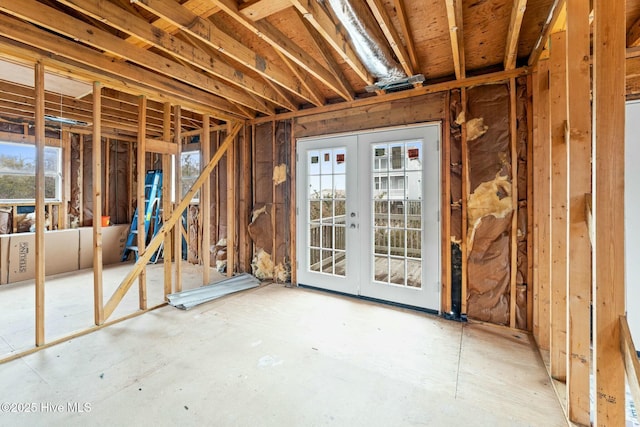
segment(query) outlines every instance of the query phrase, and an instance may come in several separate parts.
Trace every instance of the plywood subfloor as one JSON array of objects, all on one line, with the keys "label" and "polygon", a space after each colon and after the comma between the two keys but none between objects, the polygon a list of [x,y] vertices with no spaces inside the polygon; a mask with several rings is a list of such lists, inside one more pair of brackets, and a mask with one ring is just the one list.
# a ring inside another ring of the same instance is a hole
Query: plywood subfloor
[{"label": "plywood subfloor", "polygon": [[[88,269],[77,272],[48,276],[45,283],[45,337],[48,342],[94,326],[93,303],[93,270]],[[0,286],[0,360],[7,356],[33,347],[35,342],[35,280],[26,281]],[[162,303],[164,299],[163,289],[163,265],[157,264],[147,266],[147,274],[148,308]],[[103,280],[104,292],[104,299],[106,302],[132,267],[131,262],[104,266]],[[137,311],[139,306],[138,285],[136,281],[109,320],[116,319]],[[183,262],[182,275],[183,289],[189,289],[202,285],[202,267]],[[213,282],[224,278],[212,268],[210,275]]]},{"label": "plywood subfloor", "polygon": [[346,426],[460,425],[475,426],[558,426],[567,425],[541,359],[527,335],[476,324],[453,323],[425,314],[305,289],[293,289],[274,284],[222,298],[185,312],[167,306],[0,366],[0,384],[12,386],[0,388],[0,402],[29,402],[50,404],[88,403],[90,413],[0,414],[0,425],[99,425]]}]

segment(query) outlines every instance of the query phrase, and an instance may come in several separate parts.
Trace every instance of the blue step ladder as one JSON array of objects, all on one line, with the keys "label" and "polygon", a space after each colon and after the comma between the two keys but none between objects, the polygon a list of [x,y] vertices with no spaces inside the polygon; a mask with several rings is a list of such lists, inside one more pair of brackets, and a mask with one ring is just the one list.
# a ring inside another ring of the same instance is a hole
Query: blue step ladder
[{"label": "blue step ladder", "polygon": [[[150,170],[146,172],[145,183],[144,231],[146,238],[147,245],[162,226],[162,170]],[[137,244],[138,228],[138,208],[136,208],[132,221],[129,234],[127,239],[121,261],[127,261],[131,253],[135,254],[135,259],[138,260],[139,252]],[[150,259],[150,263],[156,263],[162,253],[163,247],[162,244]],[[152,232],[149,233],[150,227]]]}]

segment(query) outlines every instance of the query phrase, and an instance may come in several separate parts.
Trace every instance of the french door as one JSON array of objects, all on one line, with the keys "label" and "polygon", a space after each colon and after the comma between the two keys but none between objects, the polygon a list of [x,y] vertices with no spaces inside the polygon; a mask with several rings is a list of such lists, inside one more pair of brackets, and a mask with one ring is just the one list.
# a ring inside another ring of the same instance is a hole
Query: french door
[{"label": "french door", "polygon": [[297,140],[297,277],[299,283],[345,293],[369,297],[427,309],[440,310],[439,164],[438,149],[441,126],[434,124],[389,130]]}]

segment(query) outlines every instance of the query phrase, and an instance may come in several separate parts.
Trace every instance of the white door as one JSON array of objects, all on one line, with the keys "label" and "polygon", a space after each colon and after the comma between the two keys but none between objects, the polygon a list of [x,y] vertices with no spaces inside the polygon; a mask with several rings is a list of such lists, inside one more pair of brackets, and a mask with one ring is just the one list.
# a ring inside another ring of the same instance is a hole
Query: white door
[{"label": "white door", "polygon": [[298,258],[297,277],[300,284],[438,311],[440,307],[439,161],[438,152],[440,126],[436,124],[340,136],[298,140],[297,194],[298,206],[297,254]]}]

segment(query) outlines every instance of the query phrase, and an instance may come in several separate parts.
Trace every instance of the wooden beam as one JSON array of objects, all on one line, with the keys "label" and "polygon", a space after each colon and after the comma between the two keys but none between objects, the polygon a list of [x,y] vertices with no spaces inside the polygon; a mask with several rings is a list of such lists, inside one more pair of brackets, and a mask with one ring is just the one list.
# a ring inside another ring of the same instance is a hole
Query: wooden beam
[{"label": "wooden beam", "polygon": [[18,58],[30,60],[40,60],[44,64],[58,70],[66,70],[76,78],[88,80],[99,80],[104,84],[129,93],[142,94],[161,100],[172,99],[183,104],[193,111],[201,113],[207,112],[218,118],[225,120],[237,120],[241,115],[218,108],[220,98],[183,83],[168,79],[155,73],[125,62],[111,60],[106,56],[92,49],[52,34],[27,23],[0,14],[0,34],[12,40],[0,39],[0,50],[4,53]]},{"label": "wooden beam", "polygon": [[[146,119],[147,101],[145,96],[139,96],[139,124],[137,146],[136,156],[137,176],[137,207],[138,211],[137,220],[137,235],[138,257],[141,257],[145,252],[146,235],[145,230],[146,203],[145,190],[146,171]],[[138,277],[139,281],[139,307],[142,311],[147,308],[146,269],[146,263],[142,268]]]},{"label": "wooden beam", "polygon": [[367,3],[380,26],[393,51],[400,63],[407,76],[411,76],[415,74],[415,71],[412,65],[409,53],[403,44],[382,0],[367,0]]},{"label": "wooden beam", "polygon": [[281,59],[285,65],[291,72],[295,76],[311,95],[314,100],[313,105],[320,107],[325,104],[325,100],[313,80],[309,79],[307,71],[294,62],[289,60],[289,58],[279,51],[276,51],[276,53]]},{"label": "wooden beam", "polygon": [[[322,64],[313,58],[309,53],[293,42],[285,35],[273,25],[266,21],[256,22],[241,13],[235,0],[212,0],[210,1],[236,21],[271,46],[278,52],[283,55],[303,69],[306,73],[316,78],[339,95],[346,100],[352,100],[354,96],[349,92],[344,93],[341,82]],[[319,98],[319,93],[309,92]],[[268,3],[274,3],[272,0]],[[289,2],[288,6],[292,6]]]},{"label": "wooden beam", "polygon": [[464,47],[463,27],[462,6],[462,0],[445,0],[450,38],[456,79],[462,79],[466,77],[466,73]]},{"label": "wooden beam", "polygon": [[[236,246],[236,209],[235,204],[236,198],[235,161],[235,148],[234,139],[226,152],[226,171],[227,175],[226,179],[227,213],[226,217],[227,225],[227,276],[232,277],[235,270]],[[232,128],[229,127],[227,134],[232,134]]]},{"label": "wooden beam", "polygon": [[102,183],[100,179],[102,167],[102,161],[101,154],[102,150],[101,137],[101,112],[102,108],[101,85],[99,82],[94,82],[93,89],[93,120],[96,124],[93,126],[92,143],[92,152],[93,184],[92,199],[94,215],[93,224],[93,269],[94,275],[93,279],[94,283],[94,323],[101,326],[104,322],[103,299],[103,268],[102,245],[102,226],[101,222],[102,210]]},{"label": "wooden beam", "polygon": [[251,262],[250,253],[251,239],[248,232],[251,205],[250,201],[251,187],[250,152],[248,144],[249,142],[248,133],[250,129],[245,125],[242,132],[242,136],[239,140],[238,155],[237,162],[239,166],[238,181],[237,185],[238,189],[238,212],[237,216],[238,220],[238,261],[237,271],[244,272],[250,271],[250,266]]},{"label": "wooden beam", "polygon": [[[202,238],[201,261],[203,272],[203,285],[210,285],[211,249],[211,203],[210,199],[211,191],[211,177],[208,176],[203,185],[200,193],[202,226]],[[211,140],[210,119],[208,115],[203,116],[202,142],[201,146],[202,164],[208,164],[211,156]]]},{"label": "wooden beam", "polygon": [[290,0],[252,0],[239,5],[239,12],[252,21],[258,21],[283,10],[291,6]]},{"label": "wooden beam", "polygon": [[[181,176],[182,172],[181,165],[182,141],[182,112],[180,104],[174,107],[174,139],[178,150],[174,160],[174,192],[176,201],[182,197],[182,181]],[[175,274],[175,287],[174,291],[178,292],[182,291],[182,231],[182,215],[187,205],[179,212],[173,232],[174,244]],[[174,206],[174,214],[178,207]]]},{"label": "wooden beam", "polygon": [[634,402],[640,402],[640,361],[638,357],[636,348],[634,344],[628,324],[626,316],[620,316],[620,344],[621,350],[624,360],[626,375],[632,397]]},{"label": "wooden beam", "polygon": [[[188,0],[181,5],[204,19],[220,11],[217,7],[211,5],[208,0]],[[153,26],[166,32],[173,35],[179,31],[179,27],[168,21],[161,18],[156,18],[150,22]],[[133,36],[129,36],[126,40],[141,47],[146,48],[151,47],[148,43]]]},{"label": "wooden beam", "polygon": [[550,356],[551,376],[555,379],[562,381],[566,379],[567,356],[566,352],[567,292],[567,187],[568,180],[567,165],[567,147],[565,139],[565,133],[567,117],[566,82],[566,32],[562,32],[551,35],[550,68],[550,105],[551,127],[551,158],[552,164],[551,187],[551,273],[551,319]]},{"label": "wooden beam", "polygon": [[[162,157],[163,183],[162,190],[162,197],[163,215],[162,220],[164,224],[172,213],[172,207],[171,198],[172,194],[171,165],[171,155],[165,153]],[[172,292],[172,254],[171,233],[166,233],[163,245],[164,290],[164,299],[167,300],[167,296]],[[163,140],[168,142],[171,138],[171,103],[165,103],[163,113]]]},{"label": "wooden beam", "polygon": [[[55,32],[118,56],[179,81],[185,81],[213,95],[223,97],[267,114],[272,114],[273,110],[264,103],[259,103],[253,98],[238,89],[231,88],[188,67],[167,58],[128,43],[116,36],[47,6],[34,0],[25,0],[18,3],[10,3],[0,4],[0,10],[12,15],[49,29]],[[215,105],[231,112],[237,112],[228,101],[218,98]]]},{"label": "wooden beam", "polygon": [[396,11],[397,17],[402,29],[402,34],[406,44],[406,48],[408,52],[412,67],[414,71],[420,70],[420,67],[415,47],[410,24],[408,18],[408,16],[405,9],[404,0],[394,0],[393,4]]},{"label": "wooden beam", "polygon": [[176,155],[178,151],[177,146],[173,143],[166,140],[160,140],[156,139],[146,138],[146,142],[145,147],[146,152],[150,152],[163,154]]},{"label": "wooden beam", "polygon": [[547,17],[544,23],[541,33],[536,42],[528,60],[528,65],[533,67],[537,63],[546,44],[550,34],[551,30],[559,16],[561,11],[563,8],[566,0],[553,0],[553,4],[551,6]]},{"label": "wooden beam", "polygon": [[45,167],[44,157],[45,139],[45,120],[44,116],[45,90],[44,65],[39,62],[35,64],[35,131],[36,153],[36,168],[35,211],[36,215],[35,232],[35,326],[35,346],[42,346],[45,342],[45,236],[45,177],[44,173]]},{"label": "wooden beam", "polygon": [[511,174],[511,181],[512,185],[511,192],[511,200],[513,209],[512,214],[511,230],[510,267],[510,328],[517,328],[517,320],[516,316],[517,306],[517,290],[518,248],[518,215],[519,211],[518,198],[518,160],[517,116],[516,79],[512,78],[509,85],[510,97],[509,119],[510,123],[510,140]]},{"label": "wooden beam", "polygon": [[625,3],[602,0],[594,0],[593,57],[593,118],[594,128],[593,200],[595,231],[595,247],[593,252],[594,280],[593,299],[594,320],[593,349],[596,404],[594,425],[625,425],[625,397],[624,362],[619,350],[620,336],[620,325],[619,318],[625,311],[624,181],[625,167],[624,155],[625,125],[625,32]]},{"label": "wooden beam", "polygon": [[291,0],[291,2],[302,15],[303,17],[309,21],[318,32],[334,49],[338,54],[354,71],[360,78],[364,82],[368,85],[374,84],[374,79],[360,60],[337,25],[333,21],[330,17],[318,4],[315,0]]},{"label": "wooden beam", "polygon": [[67,209],[70,202],[71,196],[71,139],[69,131],[64,130],[62,131],[63,167],[62,177],[63,183],[63,192],[62,203],[59,215],[63,215],[63,223],[62,228],[69,228],[69,217]]},{"label": "wooden beam", "polygon": [[[289,254],[291,262],[291,284],[297,284],[297,236],[297,211],[295,207],[297,206],[296,187],[297,189],[297,141],[295,135],[295,122],[292,118],[291,123],[291,134],[289,159],[291,186],[292,190],[289,196],[290,203],[289,216]],[[247,167],[250,172],[251,165],[248,165]],[[251,150],[249,146],[247,150]]]},{"label": "wooden beam", "polygon": [[629,48],[640,46],[640,17],[632,25],[629,29],[627,33],[626,42],[626,47]]},{"label": "wooden beam", "polygon": [[589,3],[581,0],[566,0],[567,14],[566,58],[567,74],[568,131],[569,185],[568,204],[569,238],[568,247],[567,352],[569,356],[567,368],[567,407],[570,421],[584,425],[590,425],[590,358],[591,274],[591,249],[585,217],[585,193],[591,192],[591,107],[590,42]]},{"label": "wooden beam", "polygon": [[534,296],[534,250],[534,212],[534,188],[533,190],[534,176],[533,168],[534,120],[533,93],[534,80],[532,75],[527,75],[527,102],[526,107],[527,119],[527,159],[526,163],[527,173],[527,200],[526,204],[527,208],[527,280],[527,297],[527,330],[533,333],[534,317],[534,305],[535,301]]},{"label": "wooden beam", "polygon": [[441,309],[443,313],[450,313],[452,308],[452,289],[451,274],[452,270],[451,263],[451,154],[450,150],[451,144],[451,123],[450,100],[450,93],[447,93],[445,99],[445,116],[441,131],[443,140],[441,154],[442,158],[441,177],[442,186],[441,201],[442,222],[441,227],[441,247],[443,252],[442,261],[442,272]]},{"label": "wooden beam", "polygon": [[523,19],[527,4],[527,0],[513,0],[513,5],[507,39],[504,63],[505,70],[515,69],[518,52],[518,43]]},{"label": "wooden beam", "polygon": [[[221,55],[210,49],[206,51],[184,41],[150,24],[146,20],[122,13],[122,9],[109,1],[88,2],[79,0],[57,0],[60,2],[81,12],[110,25],[119,30],[134,36],[136,40],[143,40],[150,46],[155,47],[223,80],[237,88],[246,90],[269,101],[288,109],[294,109],[290,101],[280,96],[270,86],[240,72],[223,61]],[[235,98],[231,92],[227,95],[220,91],[220,95],[251,108],[251,105],[241,102],[239,98]],[[243,95],[245,101],[251,99]]]},{"label": "wooden beam", "polygon": [[[109,211],[110,181],[110,147],[111,141],[109,137],[105,138],[104,151],[104,173],[100,175],[104,175],[104,188],[100,190],[104,195],[104,201],[102,206],[104,206],[102,215],[109,216]],[[93,170],[99,170],[98,168]]]},{"label": "wooden beam", "polygon": [[172,0],[132,0],[135,4],[164,19],[173,23],[186,33],[200,40],[212,48],[237,61],[266,78],[308,101],[312,102],[310,94],[302,88],[293,76],[281,69],[266,61],[266,59],[253,51],[235,38],[220,29],[209,20],[203,19],[187,9],[178,5]]},{"label": "wooden beam", "polygon": [[551,250],[550,209],[551,191],[550,187],[551,161],[550,125],[549,60],[538,61],[538,72],[534,74],[534,119],[533,162],[534,218],[534,297],[536,302],[534,312],[534,336],[540,349],[549,350],[550,344],[550,276]]},{"label": "wooden beam", "polygon": [[462,165],[461,188],[461,236],[461,254],[462,258],[461,265],[461,305],[460,309],[461,316],[466,316],[467,312],[468,276],[468,246],[467,242],[468,226],[468,216],[469,180],[469,170],[468,147],[466,122],[467,110],[467,99],[466,88],[461,88],[461,95],[462,113],[465,119],[461,125],[461,161]]},{"label": "wooden beam", "polygon": [[236,123],[228,134],[224,142],[216,152],[211,160],[205,167],[185,196],[177,205],[172,214],[150,242],[145,253],[141,255],[131,270],[123,280],[105,306],[105,315],[107,319],[110,316],[130,288],[135,279],[146,265],[155,251],[160,245],[171,228],[180,222],[181,214],[187,207],[191,200],[215,167],[228,148],[232,145],[234,138],[242,127],[242,123]]},{"label": "wooden beam", "polygon": [[294,112],[281,113],[274,116],[257,118],[247,122],[251,124],[258,124],[268,122],[274,120],[284,120],[292,118],[299,118],[311,116],[328,112],[334,112],[353,109],[359,107],[371,105],[379,105],[397,100],[406,99],[432,93],[445,92],[457,88],[465,88],[473,86],[503,82],[507,81],[512,77],[517,77],[529,74],[530,68],[519,68],[511,71],[504,71],[477,76],[419,87],[400,92],[384,94],[374,97],[370,96],[352,101],[330,104],[321,107],[304,109]]}]

